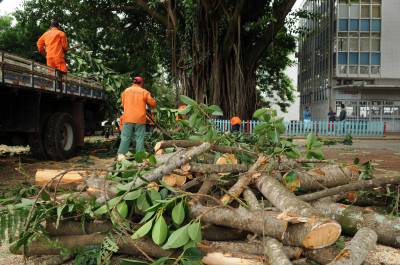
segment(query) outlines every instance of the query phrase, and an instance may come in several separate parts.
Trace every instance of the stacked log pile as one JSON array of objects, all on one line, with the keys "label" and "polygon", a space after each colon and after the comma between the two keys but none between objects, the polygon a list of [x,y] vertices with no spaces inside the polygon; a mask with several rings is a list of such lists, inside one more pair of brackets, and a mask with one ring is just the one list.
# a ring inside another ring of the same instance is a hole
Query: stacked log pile
[{"label": "stacked log pile", "polygon": [[[186,209],[190,220],[201,220],[202,239],[197,242],[196,247],[202,253],[202,264],[269,264],[273,265],[302,264],[312,261],[322,264],[363,264],[369,253],[375,251],[376,243],[396,248],[400,248],[400,218],[378,213],[368,208],[343,204],[337,201],[344,197],[344,193],[396,185],[400,185],[400,177],[385,177],[368,180],[359,180],[359,169],[353,165],[343,165],[307,162],[308,168],[303,167],[304,161],[283,160],[279,163],[288,163],[290,170],[296,172],[295,178],[285,178],[288,172],[282,172],[282,167],[274,167],[277,163],[270,157],[252,152],[245,149],[214,145],[204,142],[186,140],[182,141],[161,141],[155,146],[156,162],[151,169],[138,178],[124,184],[125,190],[142,188],[147,189],[153,185],[167,185],[178,195],[187,194]],[[84,225],[78,220],[61,220],[59,226],[49,219],[45,228],[50,239],[59,243],[51,245],[39,240],[34,241],[25,249],[12,249],[13,252],[28,255],[60,254],[62,247],[69,248],[90,245],[101,245],[106,235],[112,232],[115,225],[109,220],[100,218]],[[70,187],[72,182],[78,184],[73,188],[79,197],[96,199],[99,204],[113,198],[120,193],[120,183],[100,177],[80,172],[68,172],[56,181]],[[134,239],[127,235],[116,235],[118,248],[117,253],[143,259],[165,257],[179,257],[180,251],[160,247],[148,236]],[[47,188],[54,189],[54,179],[61,171],[39,171],[37,175],[37,185],[42,186],[52,182]],[[236,154],[243,152],[254,158],[252,165],[238,161]],[[342,235],[352,237],[342,250],[336,247],[336,243]],[[132,223],[138,219],[131,215],[126,217]],[[173,153],[164,153],[165,148],[174,148]],[[141,167],[151,166],[144,163]]]}]

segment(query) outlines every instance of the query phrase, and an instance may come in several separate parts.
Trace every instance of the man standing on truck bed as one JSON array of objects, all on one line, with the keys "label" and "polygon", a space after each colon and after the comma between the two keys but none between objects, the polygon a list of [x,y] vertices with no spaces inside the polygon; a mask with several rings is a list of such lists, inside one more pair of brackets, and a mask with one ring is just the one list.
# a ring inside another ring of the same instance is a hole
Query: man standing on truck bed
[{"label": "man standing on truck bed", "polygon": [[41,54],[46,55],[47,65],[55,68],[63,72],[67,73],[67,66],[65,60],[65,53],[68,49],[68,42],[66,34],[61,30],[58,22],[53,20],[51,23],[50,29],[41,36],[38,41],[37,44],[38,49]]},{"label": "man standing on truck bed", "polygon": [[132,133],[135,129],[136,152],[144,150],[144,139],[146,120],[146,107],[147,103],[151,108],[156,108],[156,101],[152,97],[149,91],[143,88],[144,82],[143,78],[139,76],[134,78],[134,84],[123,92],[121,97],[123,110],[124,110],[123,117],[124,122],[121,134],[121,140],[120,145],[118,151],[118,160],[120,161],[125,159],[125,156],[129,149],[130,144],[132,139]]}]

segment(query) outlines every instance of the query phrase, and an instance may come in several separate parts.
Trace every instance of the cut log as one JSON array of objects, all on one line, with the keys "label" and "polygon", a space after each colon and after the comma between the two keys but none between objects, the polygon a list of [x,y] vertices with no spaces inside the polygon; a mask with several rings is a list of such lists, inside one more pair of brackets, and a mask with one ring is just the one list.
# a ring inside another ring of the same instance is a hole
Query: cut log
[{"label": "cut log", "polygon": [[71,171],[65,172],[65,170],[47,169],[38,169],[35,175],[35,185],[43,186],[52,181],[51,185],[47,186],[50,188],[54,188],[57,187],[65,189],[75,189],[79,185],[83,184],[85,176],[86,177],[90,175],[87,171]]},{"label": "cut log", "polygon": [[186,182],[187,177],[183,175],[180,175],[172,173],[173,174],[171,174],[164,176],[163,175],[162,181],[166,183],[168,185],[172,187],[178,186],[176,187],[182,187]]},{"label": "cut log", "polygon": [[[96,234],[82,235],[52,237],[51,240],[57,243],[49,244],[48,240],[37,240],[32,242],[25,250],[25,256],[44,255],[58,255],[62,252],[64,248],[70,249],[74,249],[88,246],[101,245],[106,237],[104,234],[94,233]],[[123,237],[115,236],[116,242],[119,248],[117,253],[135,256],[143,255],[141,251],[152,257],[162,257],[172,255],[173,252],[169,250],[165,250],[154,244],[150,238],[142,238],[137,240],[133,240],[129,237]],[[15,249],[11,244],[10,249],[11,253],[16,254],[23,254],[22,247],[19,249]]]},{"label": "cut log", "polygon": [[273,238],[267,237],[264,241],[264,247],[265,253],[268,258],[269,263],[272,265],[290,265],[292,264],[287,256],[284,251],[283,248],[282,244],[275,239]]},{"label": "cut log", "polygon": [[295,182],[297,190],[305,192],[312,191],[320,190],[346,184],[354,180],[358,180],[358,170],[353,166],[341,167],[337,165],[330,165],[324,167],[312,169],[306,172],[297,172],[296,180],[291,180],[289,181],[284,178],[282,179],[282,183],[289,188],[293,188],[293,182]]},{"label": "cut log", "polygon": [[[179,147],[186,148],[198,146],[202,144],[204,142],[199,141],[187,140],[172,140],[168,141],[163,141],[156,143],[154,149],[156,153],[158,150],[167,148],[172,147]],[[242,152],[246,153],[250,155],[256,156],[256,154],[239,146],[238,147],[226,146],[222,146],[214,145],[215,144],[211,145],[211,150],[222,153],[231,153]]]},{"label": "cut log", "polygon": [[369,228],[366,227],[359,229],[353,238],[349,243],[334,259],[329,265],[361,265],[366,258],[369,251],[375,248],[377,239],[377,235],[375,231]]},{"label": "cut log", "polygon": [[321,200],[311,204],[318,210],[328,217],[337,220],[341,225],[344,232],[349,235],[354,235],[360,227],[368,227],[374,230],[378,236],[378,242],[382,244],[398,248],[400,247],[400,217],[394,217],[377,213],[367,208],[363,208],[359,207],[330,202],[327,200]]},{"label": "cut log", "polygon": [[332,243],[331,242],[333,237],[330,233],[329,235],[330,229],[325,227],[318,222],[315,222],[315,226],[302,223],[288,226],[288,222],[278,218],[279,213],[267,211],[250,211],[241,207],[237,209],[226,207],[222,207],[218,208],[214,207],[205,207],[198,203],[191,202],[189,208],[190,215],[194,218],[202,217],[201,218],[203,222],[248,231],[263,236],[270,236],[282,241],[285,245],[294,246],[299,246],[307,248],[320,248]]},{"label": "cut log", "polygon": [[[265,253],[264,244],[265,246],[266,242],[257,241],[252,243],[242,242],[219,242],[203,241],[196,246],[204,253],[220,252],[225,253],[243,253],[251,255],[263,256]],[[284,255],[291,259],[298,259],[301,255],[302,249],[298,247],[283,246],[282,248]]]},{"label": "cut log", "polygon": [[56,224],[52,222],[46,222],[46,230],[50,236],[66,236],[81,235],[97,233],[105,233],[110,231],[114,228],[110,222],[103,222],[97,221],[89,223],[82,224],[81,222],[67,221],[65,222],[60,222],[58,227],[56,227]]},{"label": "cut log", "polygon": [[234,254],[228,253],[212,252],[214,253],[208,253],[202,260],[203,264],[210,265],[265,265],[264,261],[263,261],[262,257],[242,257],[245,255],[238,254],[235,256]]},{"label": "cut log", "polygon": [[297,196],[304,201],[311,201],[330,196],[343,192],[362,190],[370,188],[378,187],[390,184],[400,184],[400,176],[395,176],[391,177],[385,177],[368,180],[359,181],[352,183],[336,187],[320,191],[313,193]]},{"label": "cut log", "polygon": [[214,164],[208,164],[190,163],[188,169],[188,171],[195,173],[209,174],[212,173],[230,173],[235,174],[244,172],[248,170],[248,166],[245,164],[218,164],[220,165]]},{"label": "cut log", "polygon": [[246,188],[243,193],[243,196],[248,205],[250,210],[255,211],[262,210],[262,208],[256,197],[251,189],[247,188]]},{"label": "cut log", "polygon": [[257,174],[258,169],[264,165],[267,161],[267,157],[260,155],[257,160],[250,168],[247,172],[247,173],[239,177],[238,181],[228,190],[228,194],[226,194],[221,198],[221,202],[224,204],[229,204],[232,200],[234,198],[238,198],[244,190],[254,178],[258,173]]},{"label": "cut log", "polygon": [[191,149],[187,150],[183,153],[179,153],[170,158],[169,162],[166,164],[164,164],[143,176],[142,178],[138,178],[126,185],[128,186],[131,185],[135,187],[141,186],[147,182],[151,182],[161,178],[166,175],[170,174],[174,169],[178,168],[187,163],[196,156],[200,155],[210,149],[211,145],[205,142],[200,145],[196,146]]},{"label": "cut log", "polygon": [[[264,175],[257,180],[257,187],[264,196],[276,207],[283,212],[281,217],[291,222],[302,222],[305,227],[309,227],[310,230],[308,235],[300,243],[307,248],[320,248],[328,246],[334,243],[339,237],[341,233],[341,227],[337,222],[329,219],[324,216],[317,210],[307,203],[298,199],[293,193],[289,191],[273,178],[266,175]],[[298,235],[296,232],[292,235]],[[291,227],[287,230],[290,231]]]}]

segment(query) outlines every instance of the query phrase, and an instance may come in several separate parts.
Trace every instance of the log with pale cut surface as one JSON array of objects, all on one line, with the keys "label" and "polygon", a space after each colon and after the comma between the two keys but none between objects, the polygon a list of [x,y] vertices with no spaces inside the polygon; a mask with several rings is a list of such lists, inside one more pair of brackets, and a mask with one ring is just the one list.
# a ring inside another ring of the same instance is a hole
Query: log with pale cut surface
[{"label": "log with pale cut surface", "polygon": [[364,228],[359,229],[353,238],[345,248],[335,257],[333,261],[327,265],[361,265],[366,258],[369,251],[373,250],[375,248],[377,239],[377,235],[375,231],[366,227],[362,227]]},{"label": "log with pale cut surface", "polygon": [[292,232],[291,230],[295,226],[290,226],[288,229],[292,236],[297,237],[292,239],[292,240],[301,242],[301,245],[307,248],[320,248],[328,246],[334,243],[339,237],[341,233],[341,227],[337,222],[327,218],[309,204],[299,199],[276,180],[268,175],[262,175],[257,181],[257,187],[262,194],[276,207],[283,212],[281,217],[291,222],[300,223],[306,228],[308,227],[309,231],[305,230],[301,230],[308,235]]}]

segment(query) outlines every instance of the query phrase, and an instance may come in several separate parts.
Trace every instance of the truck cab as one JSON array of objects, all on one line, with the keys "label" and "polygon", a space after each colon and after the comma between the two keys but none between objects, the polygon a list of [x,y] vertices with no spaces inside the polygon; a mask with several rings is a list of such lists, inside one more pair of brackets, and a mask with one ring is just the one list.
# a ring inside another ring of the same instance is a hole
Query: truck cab
[{"label": "truck cab", "polygon": [[33,155],[39,159],[64,160],[73,156],[79,148],[84,145],[84,136],[93,134],[96,128],[104,118],[104,108],[105,94],[101,85],[96,81],[79,77],[69,74],[64,74],[53,68],[12,54],[0,51],[0,144],[15,145],[24,145],[29,144]]}]

